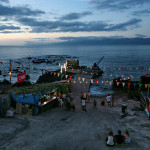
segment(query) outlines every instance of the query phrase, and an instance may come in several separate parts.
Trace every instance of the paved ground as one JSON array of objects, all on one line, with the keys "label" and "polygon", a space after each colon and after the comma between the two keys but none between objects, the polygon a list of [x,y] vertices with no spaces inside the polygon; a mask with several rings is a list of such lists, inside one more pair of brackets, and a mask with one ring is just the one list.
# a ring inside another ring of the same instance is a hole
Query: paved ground
[{"label": "paved ground", "polygon": [[[80,94],[81,91],[87,91],[88,89],[87,83],[82,84],[78,83],[79,84],[72,84],[71,88],[72,92],[71,96],[75,98],[76,102],[76,111],[66,111],[65,108],[56,108],[37,116],[17,116],[14,118],[0,119],[0,150],[108,150],[112,149],[114,150],[118,149],[129,150],[148,150],[150,146],[150,121],[144,111],[132,111],[132,107],[133,108],[137,106],[140,107],[140,103],[131,99],[128,99],[126,94],[120,93],[115,94],[115,107],[101,106],[101,101],[106,99],[104,97],[98,98],[91,98],[91,102],[87,104],[87,112],[83,113],[81,109]],[[110,148],[105,145],[105,138],[108,132],[108,131],[112,130],[116,134],[119,128],[123,133],[127,128],[131,135],[131,144],[115,147]],[[121,105],[124,103],[128,105],[128,111],[129,115],[122,119],[120,119],[121,109]],[[92,100],[96,99],[98,103],[97,105],[97,109],[92,108],[93,105]],[[74,82],[72,78],[72,82]]]},{"label": "paved ground", "polygon": [[[0,119],[0,149],[5,150],[68,150],[100,150],[115,149],[138,150],[148,150],[150,146],[150,122],[146,116],[145,112],[130,110],[135,106],[139,106],[139,102],[128,99],[126,94],[118,95],[116,93],[115,102],[116,102],[114,107],[101,106],[100,102],[105,99],[105,97],[97,98],[98,104],[98,108],[93,110],[92,106],[92,102],[87,104],[87,112],[83,113],[81,110],[81,106],[78,106],[76,112],[70,111],[66,111],[65,108],[57,108],[37,116],[17,116],[13,119]],[[118,129],[122,129],[122,133],[126,128],[130,131],[132,141],[130,145],[124,145],[120,147],[116,147],[110,148],[105,146],[105,142],[104,140],[106,135],[109,130],[113,130],[116,134]],[[120,119],[121,106],[122,102],[128,104],[128,111],[130,115],[122,119]]]}]

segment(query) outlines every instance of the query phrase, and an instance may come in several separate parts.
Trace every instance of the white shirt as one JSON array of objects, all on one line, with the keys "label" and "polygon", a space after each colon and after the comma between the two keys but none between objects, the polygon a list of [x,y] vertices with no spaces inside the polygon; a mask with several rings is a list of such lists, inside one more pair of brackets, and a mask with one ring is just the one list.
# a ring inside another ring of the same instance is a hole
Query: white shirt
[{"label": "white shirt", "polygon": [[85,100],[82,100],[82,106],[85,106],[86,102],[85,104]]},{"label": "white shirt", "polygon": [[84,93],[83,98],[86,98],[87,97],[86,93]]},{"label": "white shirt", "polygon": [[108,139],[107,144],[110,145],[114,145],[114,137],[112,136],[108,136]]},{"label": "white shirt", "polygon": [[106,96],[107,102],[111,102],[111,96],[107,96],[107,98]]}]

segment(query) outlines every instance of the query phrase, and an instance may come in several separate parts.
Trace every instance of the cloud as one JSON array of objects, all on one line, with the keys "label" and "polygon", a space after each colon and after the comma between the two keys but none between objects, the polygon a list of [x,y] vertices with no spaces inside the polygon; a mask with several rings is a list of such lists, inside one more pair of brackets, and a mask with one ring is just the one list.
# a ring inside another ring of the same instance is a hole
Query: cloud
[{"label": "cloud", "polygon": [[141,34],[136,34],[134,35],[138,38],[146,38],[146,36]]},{"label": "cloud", "polygon": [[150,9],[146,9],[146,10],[135,11],[134,10],[133,15],[138,16],[146,16],[150,15]]},{"label": "cloud", "polygon": [[92,12],[88,11],[84,11],[86,12],[78,13],[70,13],[63,16],[57,19],[64,20],[76,20],[89,15],[92,15]]},{"label": "cloud", "polygon": [[9,0],[0,0],[0,3],[9,3]]},{"label": "cloud", "polygon": [[7,30],[17,30],[22,29],[20,27],[16,26],[10,26],[4,25],[0,25],[0,31]]},{"label": "cloud", "polygon": [[[45,12],[40,10],[33,10],[27,6],[22,6],[18,7],[14,6],[13,7],[11,6],[7,6],[0,4],[0,16],[6,16],[4,17],[9,16],[23,16],[21,15],[26,16],[36,16],[41,14],[45,14]],[[4,1],[8,2],[6,0]]]},{"label": "cloud", "polygon": [[57,45],[63,45],[67,46],[78,45],[129,45],[127,44],[132,45],[142,45],[140,44],[146,45],[150,45],[150,38],[127,38],[120,36],[104,37],[88,36],[86,37],[60,37],[55,40],[59,40],[59,42],[47,41],[48,42],[43,41],[45,42],[40,41],[42,42],[36,41],[25,41],[25,45],[36,46],[40,46]]},{"label": "cloud", "polygon": [[0,32],[1,33],[8,34],[13,33],[11,34],[18,33],[22,33],[24,31],[4,31]]},{"label": "cloud", "polygon": [[109,24],[101,21],[85,22],[74,21],[74,22],[55,21],[41,21],[31,18],[19,18],[17,21],[26,26],[30,26],[32,29],[31,33],[32,32],[36,33],[47,32],[85,32],[102,31],[124,31],[135,28],[139,27],[138,24],[142,21],[141,19],[137,19],[135,18],[123,23],[117,24]]},{"label": "cloud", "polygon": [[118,45],[128,45],[126,44],[133,45],[138,45],[142,44],[146,45],[150,45],[150,38],[126,38],[122,36],[118,36],[104,37],[100,37],[91,36],[87,37],[61,37],[57,39],[59,39],[65,41],[58,44],[71,45],[115,45],[113,44]]},{"label": "cloud", "polygon": [[124,10],[132,8],[138,6],[142,6],[146,4],[149,4],[150,2],[149,0],[91,0],[90,3],[94,5],[97,9],[105,9],[113,11]]},{"label": "cloud", "polygon": [[140,19],[133,18],[135,19],[130,19],[129,21],[115,25],[113,25],[109,28],[108,29],[107,31],[120,31],[118,30],[122,31],[121,30],[127,31],[125,30],[135,28],[139,27],[139,24],[138,26],[139,22],[143,21]]},{"label": "cloud", "polygon": [[9,0],[0,0],[0,4],[1,2],[8,3],[9,3]]}]

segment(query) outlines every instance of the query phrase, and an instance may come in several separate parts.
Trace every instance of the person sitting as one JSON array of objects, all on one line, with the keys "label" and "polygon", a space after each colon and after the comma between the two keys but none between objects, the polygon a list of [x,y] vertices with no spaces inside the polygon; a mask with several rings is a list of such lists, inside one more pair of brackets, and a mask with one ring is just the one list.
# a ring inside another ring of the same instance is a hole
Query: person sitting
[{"label": "person sitting", "polygon": [[118,131],[118,135],[115,135],[115,138],[116,144],[120,144],[119,145],[124,143],[124,137],[125,136],[121,135],[121,131],[119,129]]},{"label": "person sitting", "polygon": [[106,145],[111,147],[114,146],[114,138],[113,131],[110,131],[108,134],[108,135],[106,139]]},{"label": "person sitting", "polygon": [[125,144],[129,144],[131,141],[130,135],[128,130],[126,130],[124,134],[124,142]]},{"label": "person sitting", "polygon": [[104,106],[105,104],[104,100],[103,102],[102,100],[101,105]]}]

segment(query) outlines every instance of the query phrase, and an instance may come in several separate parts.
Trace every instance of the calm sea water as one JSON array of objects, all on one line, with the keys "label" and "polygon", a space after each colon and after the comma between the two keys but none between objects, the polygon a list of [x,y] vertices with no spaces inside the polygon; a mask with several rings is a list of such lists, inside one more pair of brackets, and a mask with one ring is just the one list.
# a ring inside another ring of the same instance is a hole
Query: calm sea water
[{"label": "calm sea water", "polygon": [[[80,65],[85,65],[90,67],[92,66],[94,62],[98,62],[101,57],[104,56],[104,57],[103,61],[99,64],[100,67],[107,68],[115,68],[142,67],[142,65],[145,69],[146,67],[150,68],[150,46],[123,45],[111,45],[107,46],[63,46],[65,47],[59,46],[54,46],[32,47],[0,47],[0,59],[3,63],[4,64],[8,64],[10,59],[16,60],[24,58],[31,56],[32,57],[38,56],[53,55],[67,55],[78,58],[80,62]],[[122,71],[117,69],[115,70],[108,70],[104,69],[104,76],[99,78],[99,79],[104,81],[105,80],[111,81],[114,77],[130,78],[133,80],[139,80],[141,75],[148,73],[150,73],[150,69],[146,70],[129,70],[131,71],[124,70]],[[106,93],[110,91],[110,86],[106,85],[98,85],[100,86],[95,85],[91,87],[91,92],[94,94],[101,94]],[[2,66],[0,63],[0,70],[2,70]],[[2,80],[3,77],[0,78]],[[6,78],[10,77],[8,76],[9,77],[4,77]],[[37,79],[36,77],[33,78]],[[45,66],[46,68],[46,63]],[[50,70],[51,72],[51,67]],[[32,69],[31,72],[32,74]]]}]

